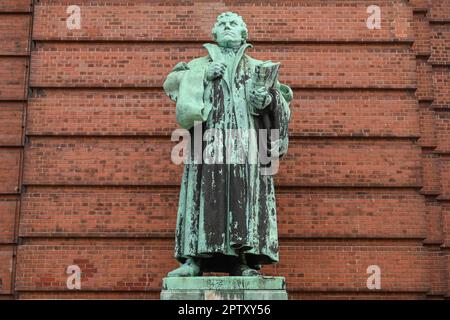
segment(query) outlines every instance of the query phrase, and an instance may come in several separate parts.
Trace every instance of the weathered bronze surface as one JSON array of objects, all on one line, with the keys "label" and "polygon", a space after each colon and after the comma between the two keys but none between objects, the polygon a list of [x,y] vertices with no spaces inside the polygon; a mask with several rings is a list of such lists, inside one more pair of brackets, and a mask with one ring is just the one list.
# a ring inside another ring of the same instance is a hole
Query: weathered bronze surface
[{"label": "weathered bronze surface", "polygon": [[[271,164],[250,161],[255,154],[259,160],[262,151],[273,159],[277,159],[286,153],[288,148],[288,123],[290,119],[289,104],[293,98],[292,89],[278,81],[278,70],[279,64],[255,59],[244,53],[251,45],[246,42],[248,34],[247,28],[241,17],[235,13],[227,12],[219,15],[212,32],[216,44],[204,44],[208,54],[188,62],[180,62],[173,69],[164,83],[164,89],[168,96],[176,102],[177,123],[183,128],[188,130],[195,141],[194,132],[201,131],[202,151],[206,150],[215,161],[198,161],[191,143],[189,162],[185,163],[180,194],[176,232],[175,256],[182,266],[168,273],[169,277],[201,276],[205,271],[225,272],[238,276],[258,276],[261,265],[279,262],[279,255],[275,195],[273,176],[264,172]],[[273,130],[265,141],[260,135],[261,129]],[[211,130],[215,134],[205,134]]]}]

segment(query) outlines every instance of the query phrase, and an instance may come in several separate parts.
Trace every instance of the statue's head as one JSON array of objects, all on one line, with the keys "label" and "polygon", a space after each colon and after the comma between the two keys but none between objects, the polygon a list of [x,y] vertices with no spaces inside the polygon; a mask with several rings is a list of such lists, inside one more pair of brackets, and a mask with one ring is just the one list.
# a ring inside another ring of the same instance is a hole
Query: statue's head
[{"label": "statue's head", "polygon": [[234,47],[239,46],[246,42],[248,35],[248,30],[246,25],[241,16],[235,13],[231,12],[226,12],[220,14],[217,18],[217,20],[212,30],[213,39],[217,42],[219,46],[226,47]]}]

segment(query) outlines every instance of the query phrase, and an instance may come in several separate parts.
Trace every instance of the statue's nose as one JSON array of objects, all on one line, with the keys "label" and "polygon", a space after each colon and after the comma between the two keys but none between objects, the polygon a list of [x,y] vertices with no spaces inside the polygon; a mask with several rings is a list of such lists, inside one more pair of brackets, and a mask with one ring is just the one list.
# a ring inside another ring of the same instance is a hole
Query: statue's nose
[{"label": "statue's nose", "polygon": [[230,25],[226,24],[224,28],[226,30],[230,30]]}]

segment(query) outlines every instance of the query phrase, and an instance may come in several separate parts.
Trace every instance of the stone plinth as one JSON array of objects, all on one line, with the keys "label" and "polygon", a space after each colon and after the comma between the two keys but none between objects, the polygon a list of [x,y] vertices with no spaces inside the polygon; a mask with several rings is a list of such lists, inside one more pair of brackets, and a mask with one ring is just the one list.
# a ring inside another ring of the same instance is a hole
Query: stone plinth
[{"label": "stone plinth", "polygon": [[277,277],[255,276],[250,277],[230,276],[212,276],[210,277],[168,277],[163,279],[163,283],[161,295],[161,300],[287,300],[286,286],[284,277]]}]

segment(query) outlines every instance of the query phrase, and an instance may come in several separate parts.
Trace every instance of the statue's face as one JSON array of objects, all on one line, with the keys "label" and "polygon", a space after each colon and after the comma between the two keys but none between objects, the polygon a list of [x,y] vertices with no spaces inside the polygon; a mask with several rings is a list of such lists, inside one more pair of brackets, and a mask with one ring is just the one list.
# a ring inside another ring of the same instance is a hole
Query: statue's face
[{"label": "statue's face", "polygon": [[216,41],[220,46],[227,47],[232,47],[240,45],[243,41],[243,32],[245,31],[241,23],[237,17],[229,16],[231,17],[224,17],[217,23],[215,28],[216,34]]}]

